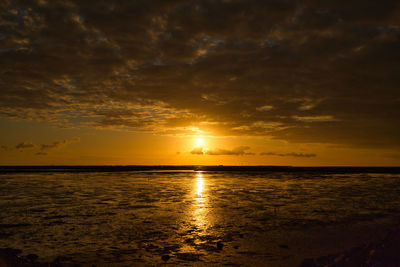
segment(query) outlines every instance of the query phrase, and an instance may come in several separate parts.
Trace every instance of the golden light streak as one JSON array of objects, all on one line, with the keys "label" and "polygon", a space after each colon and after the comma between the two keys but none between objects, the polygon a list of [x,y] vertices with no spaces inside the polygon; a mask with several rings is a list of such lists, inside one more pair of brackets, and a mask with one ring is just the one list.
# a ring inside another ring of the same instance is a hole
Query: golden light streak
[{"label": "golden light streak", "polygon": [[197,198],[201,198],[203,197],[202,195],[204,188],[204,184],[203,177],[201,172],[200,171],[197,175],[196,186]]}]

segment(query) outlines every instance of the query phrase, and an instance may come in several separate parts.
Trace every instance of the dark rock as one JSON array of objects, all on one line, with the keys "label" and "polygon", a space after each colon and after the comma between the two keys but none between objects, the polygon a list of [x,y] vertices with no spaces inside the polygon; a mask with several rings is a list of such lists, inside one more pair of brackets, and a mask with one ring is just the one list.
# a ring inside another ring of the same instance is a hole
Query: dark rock
[{"label": "dark rock", "polygon": [[153,252],[162,251],[162,250],[159,246],[152,244],[146,244],[144,247],[147,252]]},{"label": "dark rock", "polygon": [[218,250],[222,250],[224,245],[223,244],[221,241],[218,241],[216,244]]},{"label": "dark rock", "polygon": [[67,262],[73,259],[70,257],[62,256],[58,256],[54,261],[54,263],[58,264],[62,262]]},{"label": "dark rock", "polygon": [[195,247],[198,249],[205,250],[211,252],[219,252],[219,249],[214,245],[206,244],[202,243],[204,244],[200,244]]},{"label": "dark rock", "polygon": [[4,239],[9,237],[13,235],[14,234],[2,232],[0,230],[0,238],[4,238]]},{"label": "dark rock", "polygon": [[24,227],[31,226],[31,224],[23,223],[17,223],[15,224],[0,224],[0,229],[5,228],[15,228]]},{"label": "dark rock", "polygon": [[178,259],[188,261],[198,261],[200,257],[203,254],[189,253],[177,253],[176,255]]},{"label": "dark rock", "polygon": [[279,245],[280,248],[283,248],[288,249],[289,248],[288,245],[284,244]]},{"label": "dark rock", "polygon": [[324,256],[313,259],[304,259],[300,266],[304,267],[309,266],[400,266],[400,254],[398,253],[400,250],[400,226],[392,231],[380,242],[366,245],[347,250],[341,253]]},{"label": "dark rock", "polygon": [[167,262],[170,258],[170,256],[168,255],[162,255],[161,259],[165,262]]},{"label": "dark rock", "polygon": [[188,238],[184,240],[185,243],[193,245],[194,243],[195,245],[195,238]]},{"label": "dark rock", "polygon": [[22,253],[22,250],[18,249],[6,248],[2,249],[0,249],[0,253],[3,253],[7,255],[18,255]]},{"label": "dark rock", "polygon": [[317,266],[313,258],[307,258],[305,259],[301,262],[300,267],[313,267]]},{"label": "dark rock", "polygon": [[33,254],[29,254],[25,257],[32,262],[36,261],[39,257],[37,256],[39,255]]},{"label": "dark rock", "polygon": [[0,266],[20,266],[24,264],[23,259],[19,258],[21,257],[16,256],[22,252],[22,251],[18,249],[7,248],[3,248],[1,249],[0,250]]}]

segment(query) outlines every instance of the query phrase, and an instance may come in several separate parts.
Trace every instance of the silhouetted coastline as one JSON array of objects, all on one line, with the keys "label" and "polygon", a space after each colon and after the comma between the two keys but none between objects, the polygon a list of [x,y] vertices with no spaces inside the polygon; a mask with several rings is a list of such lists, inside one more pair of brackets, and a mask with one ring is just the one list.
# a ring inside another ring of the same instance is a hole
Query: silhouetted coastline
[{"label": "silhouetted coastline", "polygon": [[26,173],[49,172],[118,172],[141,171],[193,171],[215,171],[254,172],[270,172],[305,173],[303,172],[312,173],[342,174],[351,173],[400,173],[400,167],[371,167],[349,166],[321,167],[306,167],[284,166],[249,166],[217,165],[213,166],[185,165],[102,165],[104,166],[96,165],[75,166],[57,165],[35,166],[0,166],[0,173]]}]

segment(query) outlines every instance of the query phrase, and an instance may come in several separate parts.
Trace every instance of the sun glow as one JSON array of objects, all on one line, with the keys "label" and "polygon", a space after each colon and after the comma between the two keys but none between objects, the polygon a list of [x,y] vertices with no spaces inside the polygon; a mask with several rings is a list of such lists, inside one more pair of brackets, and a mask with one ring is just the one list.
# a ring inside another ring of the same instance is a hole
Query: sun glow
[{"label": "sun glow", "polygon": [[204,144],[204,140],[202,138],[198,138],[196,142],[199,147],[202,147]]}]

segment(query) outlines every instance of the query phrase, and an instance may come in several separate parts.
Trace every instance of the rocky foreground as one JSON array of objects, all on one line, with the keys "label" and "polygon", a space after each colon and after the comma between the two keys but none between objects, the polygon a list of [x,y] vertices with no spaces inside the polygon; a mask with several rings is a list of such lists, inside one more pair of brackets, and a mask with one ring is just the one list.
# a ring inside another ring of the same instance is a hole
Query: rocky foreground
[{"label": "rocky foreground", "polygon": [[78,266],[80,265],[68,264],[64,263],[70,259],[62,256],[58,257],[51,263],[45,262],[39,262],[38,259],[39,257],[35,254],[21,255],[23,250],[8,248],[0,248],[0,266],[3,267],[52,267],[73,266]]},{"label": "rocky foreground", "polygon": [[[400,267],[400,224],[397,227],[387,234],[385,238],[379,242],[372,243],[351,249],[341,253],[333,254],[316,258],[310,258],[304,259],[299,267],[331,266],[344,266],[355,267],[359,266],[390,267]],[[41,262],[36,254],[22,255],[22,251],[18,249],[6,248],[0,248],[0,266],[9,267],[40,267],[81,266],[78,264],[71,264],[70,259],[62,256],[58,257],[52,262]],[[165,263],[168,259],[161,258]]]},{"label": "rocky foreground", "polygon": [[303,267],[328,266],[345,266],[352,267],[363,266],[386,267],[400,267],[400,225],[388,233],[388,234],[384,239],[379,242],[367,244],[363,246],[357,247],[344,252],[312,259],[304,259],[300,266]]}]

